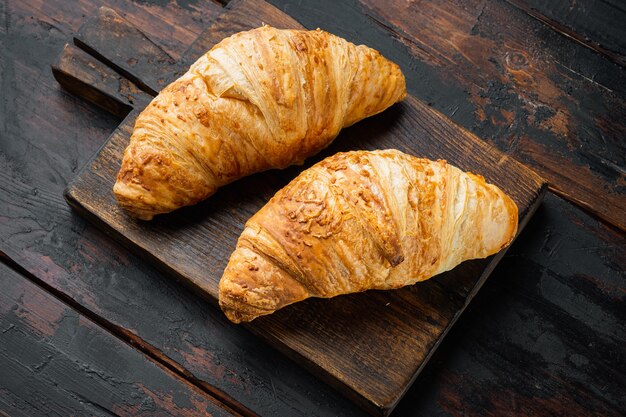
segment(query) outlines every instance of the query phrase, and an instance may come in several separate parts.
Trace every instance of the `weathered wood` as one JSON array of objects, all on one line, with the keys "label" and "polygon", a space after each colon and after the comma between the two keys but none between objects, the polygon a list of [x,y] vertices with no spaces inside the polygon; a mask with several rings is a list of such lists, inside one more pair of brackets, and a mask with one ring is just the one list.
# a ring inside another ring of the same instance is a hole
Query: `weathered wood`
[{"label": "weathered wood", "polygon": [[72,45],[66,44],[63,50],[52,67],[52,71],[55,78],[66,90],[77,96],[81,97],[119,117],[123,118],[132,110],[133,106],[152,97],[140,90],[130,81],[85,52]]},{"label": "weathered wood", "polygon": [[[500,257],[496,257],[487,262],[465,265],[449,276],[401,291],[379,294],[362,294],[325,301],[323,310],[317,300],[299,304],[252,324],[250,328],[301,361],[352,398],[368,411],[387,414],[392,410],[444,335],[492,270]],[[127,145],[134,123],[134,112],[123,122],[97,156],[69,187],[66,195],[71,205],[139,252],[216,302],[219,278],[245,221],[297,172],[298,168],[253,176],[223,190],[207,202],[160,218],[152,223],[135,222],[120,210],[111,191],[123,151]],[[427,106],[409,97],[403,104],[343,132],[333,145],[315,160],[341,150],[398,148],[410,153],[435,159],[444,158],[463,169],[478,172],[507,191],[519,205],[521,226],[526,222],[541,199],[543,190],[540,178],[455,125]],[[262,0],[235,1],[217,20],[215,33],[210,27],[185,57],[192,59],[229,34],[266,23],[279,27],[299,27],[297,23]],[[116,51],[115,42],[104,42],[109,50]],[[259,190],[257,194],[243,197],[249,189]],[[358,317],[361,325],[353,326]],[[106,52],[97,51],[106,58]]]},{"label": "weathered wood", "polygon": [[[104,2],[48,0],[44,1],[0,2],[0,171],[0,250],[71,299],[113,324],[121,331],[135,338],[137,345],[148,344],[167,361],[198,383],[212,384],[264,415],[355,416],[360,412],[323,384],[241,327],[229,326],[221,314],[182,287],[136,258],[70,211],[60,195],[66,183],[104,141],[119,121],[59,89],[48,68],[73,31]],[[615,322],[624,323],[611,299],[623,304],[624,237],[561,200],[551,196],[543,206],[446,339],[393,416],[418,416],[475,414],[496,415],[515,413],[529,415],[564,414],[616,414],[625,408],[617,395],[624,384],[606,369],[620,371],[625,340],[616,337],[598,348],[595,342],[608,332],[617,333]],[[206,24],[203,1],[182,2],[116,1],[115,8],[173,56],[180,56],[180,46],[192,41]],[[336,14],[335,1],[290,2],[280,7],[294,15],[298,13],[340,27],[344,36],[369,35],[383,29],[379,24],[363,29],[359,10],[342,1],[345,14]],[[428,78],[417,60],[412,62],[410,75],[435,101],[435,107],[449,114],[461,103],[452,84],[436,90],[436,78]],[[387,38],[386,34],[367,41],[372,45]],[[457,118],[465,110],[462,106],[455,114]],[[546,45],[554,40],[547,35]]]},{"label": "weathered wood", "polygon": [[604,55],[621,65],[626,66],[626,9],[622,0],[592,0],[561,2],[548,2],[536,0],[506,0],[510,3],[519,8],[534,18],[548,25],[557,31],[591,49]]},{"label": "weathered wood", "polygon": [[237,415],[187,381],[177,377],[168,370],[148,360],[145,356],[106,331],[75,310],[59,301],[3,264],[0,264],[0,371],[0,415],[89,415],[106,416],[124,414],[158,416],[192,415],[197,416],[222,416]]},{"label": "weathered wood", "polygon": [[[506,2],[481,0],[461,1],[421,1],[418,7],[414,2],[366,0],[338,2],[319,7],[312,2],[298,2],[291,0],[269,0],[309,27],[320,26],[332,32],[386,51],[390,58],[399,63],[407,75],[410,92],[507,154],[528,165],[549,181],[552,190],[626,231],[626,192],[624,187],[626,166],[626,71],[620,67],[536,21]],[[394,44],[393,37],[404,45]],[[389,36],[380,36],[381,29]]]},{"label": "weathered wood", "polygon": [[134,83],[140,88],[149,94],[154,96],[167,85],[168,78],[176,61],[153,42],[142,32],[124,19],[112,9],[105,7],[101,7],[96,16],[90,18],[83,24],[74,38],[75,45],[102,61]]},{"label": "weathered wood", "polygon": [[10,0],[6,2],[9,18],[19,16],[36,17],[38,24],[45,25],[51,30],[63,32],[67,37],[76,33],[85,22],[86,17],[96,15],[100,7],[107,7],[117,10],[124,18],[129,17],[136,26],[169,55],[177,59],[205,28],[207,24],[222,11],[222,6],[213,0],[181,0],[174,2],[133,0],[78,0],[68,1],[32,0],[26,1]]}]

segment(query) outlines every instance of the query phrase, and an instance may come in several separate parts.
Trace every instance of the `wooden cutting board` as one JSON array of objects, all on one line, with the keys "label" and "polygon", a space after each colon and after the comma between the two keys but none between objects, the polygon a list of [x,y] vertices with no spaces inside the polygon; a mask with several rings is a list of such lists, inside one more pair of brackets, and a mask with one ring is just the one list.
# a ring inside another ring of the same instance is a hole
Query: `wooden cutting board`
[{"label": "wooden cutting board", "polygon": [[[247,219],[267,202],[271,196],[304,169],[325,157],[345,150],[396,148],[413,155],[446,160],[462,169],[481,174],[507,192],[519,206],[521,231],[541,201],[546,188],[545,182],[530,170],[496,150],[428,106],[412,97],[380,114],[344,130],[329,148],[300,167],[254,175],[226,186],[204,203],[158,217],[152,222],[136,222],[119,209],[111,190],[137,114],[156,93],[186,69],[188,65],[226,36],[266,23],[279,28],[300,28],[298,22],[261,0],[233,0],[177,63],[137,29],[110,9],[101,9],[100,14],[87,20],[74,39],[75,47],[68,44],[53,68],[56,79],[67,89],[120,116],[130,112],[100,150],[67,188],[66,197],[70,205],[141,255],[197,290],[217,306],[219,279]],[[390,413],[422,369],[439,344],[501,258],[503,252],[488,259],[468,262],[447,273],[425,282],[394,291],[375,291],[338,297],[328,300],[311,299],[288,307],[272,315],[257,319],[248,328],[337,388],[372,414],[385,415]],[[359,38],[347,39],[359,44]]]}]

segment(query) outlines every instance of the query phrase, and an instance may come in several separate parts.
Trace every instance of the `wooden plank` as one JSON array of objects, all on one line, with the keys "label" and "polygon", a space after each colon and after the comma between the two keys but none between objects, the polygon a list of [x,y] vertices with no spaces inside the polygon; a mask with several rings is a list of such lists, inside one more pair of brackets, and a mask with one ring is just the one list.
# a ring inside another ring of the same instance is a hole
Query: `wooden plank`
[{"label": "wooden plank", "polygon": [[577,41],[587,47],[606,56],[613,61],[623,66],[626,65],[626,24],[626,9],[620,0],[588,0],[573,2],[545,2],[537,0],[506,0],[511,4],[519,8],[531,16],[551,27],[558,32]]},{"label": "wooden plank", "polygon": [[122,414],[172,416],[184,415],[203,416],[222,416],[237,415],[188,382],[175,376],[168,370],[152,362],[139,352],[115,337],[81,314],[53,297],[3,264],[0,264],[0,370],[0,415],[89,415],[106,416]]},{"label": "wooden plank", "polygon": [[[323,309],[313,300],[295,305],[271,316],[255,321],[249,328],[278,345],[286,345],[294,357],[307,360],[309,366],[349,394],[369,411],[390,412],[425,361],[438,338],[446,331],[485,280],[499,258],[492,258],[489,264],[481,261],[466,264],[449,274],[408,289],[385,293],[381,296],[362,294],[325,301]],[[67,199],[72,206],[107,231],[113,226],[113,235],[134,249],[141,248],[140,254],[216,302],[218,281],[245,221],[288,180],[274,172],[247,178],[221,191],[211,200],[156,220],[149,226],[128,218],[118,207],[113,196],[106,194],[112,187],[122,153],[130,136],[134,120],[132,113],[110,139],[92,164],[92,170],[84,171],[68,189]],[[314,160],[342,149],[402,148],[407,142],[395,142],[407,128],[390,129],[378,136],[372,134],[379,127],[363,122],[358,131],[356,127],[344,132],[343,145],[334,145]],[[459,165],[471,166],[474,161],[460,160],[464,156],[444,147],[438,149],[428,142],[432,131],[442,130],[445,135],[447,126],[438,125],[438,120],[422,120],[423,114],[407,106],[400,111],[408,117],[418,119],[424,126],[411,126],[411,134],[423,141],[420,155],[433,157],[431,151]],[[539,182],[533,196],[524,195],[524,190],[534,179],[528,179],[511,169],[512,160],[500,160],[498,155],[490,166],[504,170],[517,181],[503,186],[518,203],[521,210],[521,219],[528,220],[543,194]],[[392,357],[387,344],[391,339],[402,341],[403,354],[396,351]],[[388,363],[384,374],[377,374],[383,356],[394,362]],[[489,150],[469,148],[468,153],[489,157]],[[488,172],[481,166],[483,175],[497,183],[497,171]],[[366,384],[362,398],[353,393],[354,386]],[[362,313],[360,331],[351,326],[360,311]],[[260,194],[241,200],[248,189],[258,189]],[[421,305],[430,315],[416,315],[416,305]],[[452,130],[449,145],[460,140]],[[373,409],[371,396],[380,396],[376,403]],[[398,314],[396,309],[411,312],[404,316]],[[366,142],[360,139],[369,133],[371,137]],[[352,308],[355,315],[342,313]],[[381,311],[381,315],[371,315],[371,311]],[[518,189],[508,188],[514,184],[520,184]],[[386,309],[387,304],[393,304],[396,308]],[[357,353],[363,362],[354,360]],[[471,143],[471,136],[462,140]],[[335,337],[328,337],[329,330]]]},{"label": "wooden plank", "polygon": [[74,35],[85,22],[85,17],[95,15],[101,6],[117,10],[125,18],[131,18],[135,26],[140,28],[146,35],[169,55],[177,59],[204,29],[207,24],[222,11],[222,5],[212,0],[199,0],[174,2],[123,0],[78,0],[67,2],[44,0],[30,0],[26,2],[11,1],[7,3],[7,11],[14,16],[37,17],[39,24],[44,24],[54,31],[59,31],[68,36]]},{"label": "wooden plank", "polygon": [[[381,297],[363,294],[327,301],[322,312],[316,300],[305,302],[253,323],[250,328],[291,354],[346,393],[360,405],[371,412],[387,414],[392,410],[440,340],[481,285],[497,262],[497,257],[487,262],[462,267],[453,274],[404,291],[384,293]],[[132,113],[114,133],[95,159],[68,188],[66,195],[70,204],[147,257],[216,302],[219,278],[246,219],[263,205],[298,169],[256,175],[225,188],[207,202],[160,218],[149,224],[132,220],[119,209],[111,192],[113,182],[134,123]],[[474,136],[452,124],[440,114],[416,100],[410,98],[394,109],[345,131],[329,149],[309,163],[340,150],[396,148],[421,156],[446,159],[464,169],[480,173],[506,190],[519,205],[522,228],[541,199],[543,188],[541,179],[517,163],[493,150]],[[236,1],[216,21],[216,33],[210,28],[196,44],[196,50],[203,50],[233,31],[259,26],[263,22],[279,27],[296,27],[295,22],[263,1]],[[249,189],[259,190],[257,195],[242,198]],[[353,324],[355,317],[362,318],[357,331]],[[364,311],[378,311],[363,318]],[[341,313],[351,309],[355,315]],[[430,313],[416,314],[417,310]]]},{"label": "wooden plank", "polygon": [[507,3],[481,0],[440,2],[430,0],[421,2],[418,8],[412,2],[365,0],[331,3],[322,8],[313,3],[288,0],[270,0],[280,8],[288,10],[294,17],[309,27],[320,26],[340,35],[352,37],[376,48],[387,48],[389,56],[401,66],[407,76],[409,92],[432,106],[508,155],[526,164],[549,181],[551,189],[622,230],[626,230],[626,194],[625,190],[626,154],[626,75],[623,69],[577,43],[564,37]]}]

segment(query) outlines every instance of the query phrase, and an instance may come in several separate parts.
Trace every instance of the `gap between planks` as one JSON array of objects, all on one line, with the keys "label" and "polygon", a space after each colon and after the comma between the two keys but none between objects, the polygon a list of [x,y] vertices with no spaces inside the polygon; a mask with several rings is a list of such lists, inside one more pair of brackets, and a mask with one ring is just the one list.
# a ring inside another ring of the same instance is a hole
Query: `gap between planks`
[{"label": "gap between planks", "polygon": [[626,67],[626,58],[618,52],[605,48],[601,44],[590,39],[586,36],[578,33],[572,28],[545,15],[538,10],[532,7],[522,0],[504,0],[508,3],[522,11],[531,17],[541,22],[549,27],[553,30],[562,35],[573,40],[583,46],[590,49],[603,56],[622,67]]},{"label": "gap between planks", "polygon": [[7,255],[4,251],[0,250],[0,262],[14,271],[61,302],[88,318],[110,334],[142,353],[150,360],[164,367],[173,373],[177,377],[199,389],[230,413],[237,414],[247,417],[258,417],[260,416],[227,394],[210,384],[197,378],[189,371],[181,365],[170,358],[155,347],[127,329],[112,323],[103,317],[88,309],[65,294],[46,283],[28,271]]}]

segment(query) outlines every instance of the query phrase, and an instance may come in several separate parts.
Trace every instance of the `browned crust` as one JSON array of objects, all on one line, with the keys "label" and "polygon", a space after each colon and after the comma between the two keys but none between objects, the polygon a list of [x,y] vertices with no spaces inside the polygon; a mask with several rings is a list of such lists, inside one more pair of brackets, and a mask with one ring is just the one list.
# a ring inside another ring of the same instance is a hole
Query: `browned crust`
[{"label": "browned crust", "polygon": [[343,127],[380,112],[406,96],[405,81],[400,68],[373,49],[356,45],[323,31],[281,30],[265,26],[251,31],[239,33],[223,40],[193,64],[187,73],[163,90],[138,117],[114,187],[114,192],[120,205],[130,214],[141,219],[151,219],[154,215],[171,211],[183,206],[195,204],[211,195],[221,186],[247,175],[272,168],[282,168],[299,163],[329,145]]},{"label": "browned crust", "polygon": [[511,242],[517,230],[518,213],[516,204],[497,187],[486,183],[483,177],[461,171],[443,161],[432,161],[413,157],[394,150],[342,152],[326,159],[305,171],[280,191],[248,221],[220,282],[219,302],[226,315],[233,322],[248,321],[309,297],[328,297],[371,289],[392,289],[422,281],[447,270],[468,259],[482,258],[496,253]]}]

